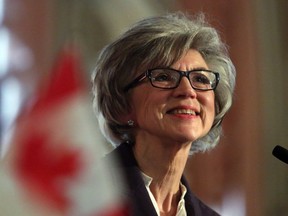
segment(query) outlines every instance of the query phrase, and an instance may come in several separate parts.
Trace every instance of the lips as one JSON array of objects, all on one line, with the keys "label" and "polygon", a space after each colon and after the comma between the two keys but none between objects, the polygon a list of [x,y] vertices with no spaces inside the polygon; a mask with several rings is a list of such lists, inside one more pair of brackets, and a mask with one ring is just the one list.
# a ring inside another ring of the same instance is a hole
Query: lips
[{"label": "lips", "polygon": [[185,108],[175,108],[170,110],[166,113],[170,114],[183,115],[189,115],[194,116],[199,115],[199,112],[195,111],[195,109]]}]

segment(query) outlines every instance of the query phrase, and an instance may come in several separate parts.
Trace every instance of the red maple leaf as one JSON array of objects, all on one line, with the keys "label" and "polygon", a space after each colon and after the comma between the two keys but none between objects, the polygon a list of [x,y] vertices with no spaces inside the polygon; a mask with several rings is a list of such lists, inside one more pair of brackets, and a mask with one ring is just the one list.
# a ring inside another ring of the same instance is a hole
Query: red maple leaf
[{"label": "red maple leaf", "polygon": [[22,146],[19,150],[16,165],[16,171],[21,181],[31,190],[51,203],[57,208],[64,212],[70,206],[70,201],[68,197],[65,193],[65,186],[68,180],[70,181],[74,179],[81,166],[79,150],[72,149],[65,143],[59,143],[56,148],[52,149],[46,135],[35,133],[31,133],[25,138],[23,140]]}]

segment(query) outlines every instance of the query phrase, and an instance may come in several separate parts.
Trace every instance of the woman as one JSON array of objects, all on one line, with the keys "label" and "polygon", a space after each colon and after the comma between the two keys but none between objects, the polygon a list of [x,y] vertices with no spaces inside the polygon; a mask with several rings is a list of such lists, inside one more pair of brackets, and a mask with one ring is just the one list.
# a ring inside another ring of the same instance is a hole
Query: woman
[{"label": "woman", "polygon": [[221,123],[232,102],[232,96],[235,83],[235,69],[227,53],[225,46],[221,41],[217,32],[205,22],[203,15],[193,18],[187,16],[181,13],[177,13],[144,19],[133,26],[115,41],[104,48],[99,56],[93,77],[95,100],[95,106],[97,110],[104,133],[108,139],[118,146],[110,155],[117,155],[122,161],[121,166],[127,179],[128,185],[127,195],[134,203],[134,215],[219,215],[194,196],[183,176],[183,172],[188,156],[196,152],[212,149],[218,143],[221,132]]}]

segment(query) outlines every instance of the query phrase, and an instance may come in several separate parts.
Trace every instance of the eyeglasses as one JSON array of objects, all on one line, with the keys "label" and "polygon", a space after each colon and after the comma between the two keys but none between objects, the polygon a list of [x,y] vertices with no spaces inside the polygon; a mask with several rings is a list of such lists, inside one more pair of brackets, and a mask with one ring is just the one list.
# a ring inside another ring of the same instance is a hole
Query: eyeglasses
[{"label": "eyeglasses", "polygon": [[148,70],[137,77],[129,84],[124,88],[124,91],[128,91],[130,89],[135,87],[143,81],[146,77],[149,79],[152,86],[157,88],[166,89],[173,89],[178,87],[182,78],[183,77],[187,77],[193,89],[201,91],[215,90],[219,82],[220,78],[219,73],[204,69],[197,69],[185,72],[186,71],[181,71],[170,68],[156,68]]}]

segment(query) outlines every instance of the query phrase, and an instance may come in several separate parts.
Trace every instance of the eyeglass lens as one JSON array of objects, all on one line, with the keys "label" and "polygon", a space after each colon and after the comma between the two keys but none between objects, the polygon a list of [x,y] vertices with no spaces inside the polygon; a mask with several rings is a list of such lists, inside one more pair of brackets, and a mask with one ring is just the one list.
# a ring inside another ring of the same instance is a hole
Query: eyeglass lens
[{"label": "eyeglass lens", "polygon": [[209,90],[214,88],[216,81],[216,76],[213,72],[202,70],[196,70],[189,72],[183,72],[170,69],[155,69],[150,71],[150,76],[151,84],[156,87],[163,88],[175,88],[179,85],[180,81],[180,79],[184,76],[188,76],[187,74],[189,74],[189,78],[191,84],[193,88],[201,90]]}]

